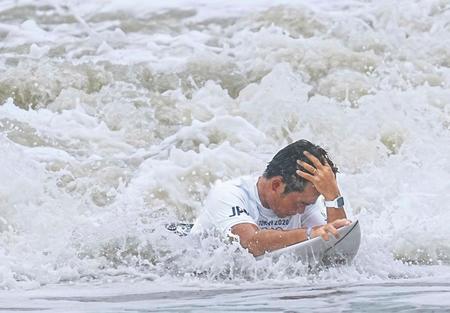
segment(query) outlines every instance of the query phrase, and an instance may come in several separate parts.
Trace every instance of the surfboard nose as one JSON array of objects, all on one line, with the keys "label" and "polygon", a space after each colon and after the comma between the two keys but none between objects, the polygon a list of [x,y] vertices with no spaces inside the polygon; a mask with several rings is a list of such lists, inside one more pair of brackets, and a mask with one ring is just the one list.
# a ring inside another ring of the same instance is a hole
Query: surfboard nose
[{"label": "surfboard nose", "polygon": [[358,252],[361,240],[361,232],[359,224],[359,221],[355,221],[344,234],[342,234],[340,239],[336,241],[337,242],[326,251],[325,252],[321,262],[325,265],[338,264],[348,264],[354,259]]}]

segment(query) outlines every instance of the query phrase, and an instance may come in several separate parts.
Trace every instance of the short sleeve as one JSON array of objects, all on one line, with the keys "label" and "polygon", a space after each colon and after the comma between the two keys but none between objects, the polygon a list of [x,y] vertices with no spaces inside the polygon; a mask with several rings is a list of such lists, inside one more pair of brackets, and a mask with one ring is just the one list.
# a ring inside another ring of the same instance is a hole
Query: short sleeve
[{"label": "short sleeve", "polygon": [[218,186],[212,189],[207,198],[204,207],[205,212],[208,216],[209,221],[224,235],[229,235],[232,227],[241,223],[251,223],[256,225],[255,220],[250,215],[248,207],[248,200],[246,194],[241,188],[231,185],[233,186]]}]

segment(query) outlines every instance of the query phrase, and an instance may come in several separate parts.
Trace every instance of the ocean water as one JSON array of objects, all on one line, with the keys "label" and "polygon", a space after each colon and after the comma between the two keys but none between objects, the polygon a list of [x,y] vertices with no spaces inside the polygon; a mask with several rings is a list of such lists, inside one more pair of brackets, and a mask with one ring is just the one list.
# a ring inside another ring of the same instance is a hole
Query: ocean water
[{"label": "ocean water", "polygon": [[[450,0],[410,1],[178,1],[156,2],[152,1],[0,0],[0,311],[100,312],[450,312]],[[294,140],[305,138],[325,147],[342,172],[338,178],[352,204],[352,216],[360,221],[363,233],[360,251],[352,264],[311,273],[305,265],[286,259],[256,261],[237,245],[224,245],[219,238],[209,237],[200,242],[188,237],[180,238],[163,230],[166,222],[195,220],[210,187],[217,181],[262,171],[275,152]]]}]

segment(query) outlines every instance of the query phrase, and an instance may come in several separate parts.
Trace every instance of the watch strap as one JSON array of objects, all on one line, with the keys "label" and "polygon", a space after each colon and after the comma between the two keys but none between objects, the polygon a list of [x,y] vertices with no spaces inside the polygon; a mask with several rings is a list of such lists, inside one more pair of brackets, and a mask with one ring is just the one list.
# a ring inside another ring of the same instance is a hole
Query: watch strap
[{"label": "watch strap", "polygon": [[341,208],[343,208],[345,203],[344,200],[345,199],[341,196],[338,197],[332,201],[324,201],[326,207]]}]

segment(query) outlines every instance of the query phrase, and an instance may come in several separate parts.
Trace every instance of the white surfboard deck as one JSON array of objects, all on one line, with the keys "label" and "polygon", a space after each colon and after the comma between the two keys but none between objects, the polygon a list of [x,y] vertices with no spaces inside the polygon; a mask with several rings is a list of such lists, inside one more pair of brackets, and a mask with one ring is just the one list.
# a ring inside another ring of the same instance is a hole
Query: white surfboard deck
[{"label": "white surfboard deck", "polygon": [[269,257],[274,258],[278,258],[283,255],[289,254],[295,256],[296,260],[311,265],[327,265],[348,264],[353,260],[359,249],[361,237],[359,222],[357,220],[349,225],[338,229],[339,237],[337,240],[332,234],[327,242],[320,237],[317,237],[310,240],[298,243],[266,254],[258,257],[257,260]]}]

